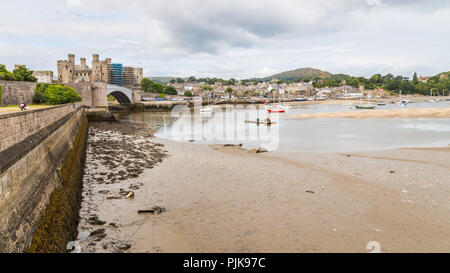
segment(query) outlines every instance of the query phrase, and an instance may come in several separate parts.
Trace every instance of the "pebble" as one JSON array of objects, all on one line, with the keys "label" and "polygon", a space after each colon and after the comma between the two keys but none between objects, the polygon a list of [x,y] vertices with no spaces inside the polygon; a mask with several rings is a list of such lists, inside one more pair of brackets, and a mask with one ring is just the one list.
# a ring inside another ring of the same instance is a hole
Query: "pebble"
[{"label": "pebble", "polygon": [[127,249],[131,248],[131,244],[123,243],[117,243],[119,244],[115,244],[115,247],[119,249],[120,250],[129,250]]}]

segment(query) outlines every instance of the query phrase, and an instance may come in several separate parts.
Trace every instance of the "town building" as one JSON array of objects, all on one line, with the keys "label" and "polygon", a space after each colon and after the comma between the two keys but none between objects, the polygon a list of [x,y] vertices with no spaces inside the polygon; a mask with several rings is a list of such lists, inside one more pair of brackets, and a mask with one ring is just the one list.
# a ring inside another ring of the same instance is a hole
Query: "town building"
[{"label": "town building", "polygon": [[421,82],[427,83],[426,82],[432,77],[429,76],[421,76],[417,79]]}]

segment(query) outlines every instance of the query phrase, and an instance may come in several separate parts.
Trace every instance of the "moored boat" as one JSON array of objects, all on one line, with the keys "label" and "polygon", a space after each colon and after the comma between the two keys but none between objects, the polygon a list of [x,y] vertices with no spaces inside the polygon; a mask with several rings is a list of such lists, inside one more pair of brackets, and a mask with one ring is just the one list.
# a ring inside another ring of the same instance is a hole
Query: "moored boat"
[{"label": "moored boat", "polygon": [[210,107],[207,107],[202,109],[199,111],[202,113],[211,113],[215,111]]},{"label": "moored boat", "polygon": [[284,109],[281,107],[277,105],[278,106],[271,106],[267,108],[267,111],[270,113],[285,113],[285,109]]},{"label": "moored boat", "polygon": [[355,105],[355,108],[358,109],[372,110],[376,108],[376,106],[374,105]]}]

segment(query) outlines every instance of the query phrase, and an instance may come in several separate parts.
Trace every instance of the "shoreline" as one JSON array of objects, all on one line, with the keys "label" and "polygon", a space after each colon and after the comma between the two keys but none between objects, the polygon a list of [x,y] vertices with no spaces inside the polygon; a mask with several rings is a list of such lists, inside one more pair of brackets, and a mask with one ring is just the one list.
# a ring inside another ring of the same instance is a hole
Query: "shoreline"
[{"label": "shoreline", "polygon": [[[104,226],[106,238],[99,243],[90,241],[82,243],[88,252],[115,252],[119,250],[111,247],[111,241],[129,245],[127,252],[168,253],[227,252],[249,253],[272,252],[308,253],[321,252],[371,252],[365,248],[370,241],[380,242],[383,252],[450,252],[450,217],[448,201],[449,183],[444,183],[450,175],[450,164],[445,160],[448,156],[448,148],[426,150],[420,149],[403,149],[345,154],[328,153],[318,154],[307,152],[274,152],[259,154],[233,146],[213,145],[175,142],[154,137],[151,142],[167,152],[167,157],[138,176],[107,186],[111,193],[131,185],[139,185],[134,199],[107,200],[106,196],[94,199],[94,203],[89,206],[96,208],[98,218],[107,223],[114,223],[116,227]],[[156,206],[168,209],[161,214],[138,214],[137,210],[148,209]],[[83,233],[88,234],[97,228],[85,223]]]},{"label": "shoreline", "polygon": [[324,118],[343,118],[354,119],[377,118],[387,119],[400,118],[450,118],[450,108],[416,108],[412,109],[405,109],[383,110],[358,110],[342,112],[320,113],[306,114],[302,114],[294,115],[287,118],[294,119]]}]

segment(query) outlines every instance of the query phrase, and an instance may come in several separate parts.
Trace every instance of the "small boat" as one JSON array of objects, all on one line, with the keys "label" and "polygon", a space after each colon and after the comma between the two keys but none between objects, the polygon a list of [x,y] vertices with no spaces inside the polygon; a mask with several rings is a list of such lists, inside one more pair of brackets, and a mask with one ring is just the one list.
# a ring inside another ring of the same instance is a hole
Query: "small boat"
[{"label": "small boat", "polygon": [[281,108],[284,109],[292,109],[292,107],[288,105],[283,104],[278,106]]},{"label": "small boat", "polygon": [[210,107],[207,107],[202,109],[199,111],[202,113],[211,113],[215,111]]},{"label": "small boat", "polygon": [[429,99],[431,100],[427,100],[427,102],[434,103],[439,102],[435,99]]},{"label": "small boat", "polygon": [[386,103],[382,102],[378,102],[377,105],[380,106],[386,106]]},{"label": "small boat", "polygon": [[278,106],[271,106],[267,108],[268,112],[271,113],[285,113],[285,109],[282,108],[277,105]]},{"label": "small boat", "polygon": [[270,122],[266,120],[268,119],[261,121],[254,121],[246,120],[245,123],[246,123],[259,124],[257,125],[262,124],[268,126],[277,124],[277,122]]},{"label": "small boat", "polygon": [[305,98],[296,98],[296,101],[300,102],[307,101],[307,99]]},{"label": "small boat", "polygon": [[357,109],[361,109],[372,110],[376,108],[376,106],[374,105],[355,105],[356,110]]}]

